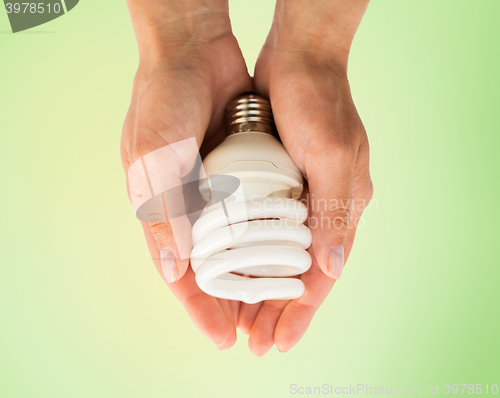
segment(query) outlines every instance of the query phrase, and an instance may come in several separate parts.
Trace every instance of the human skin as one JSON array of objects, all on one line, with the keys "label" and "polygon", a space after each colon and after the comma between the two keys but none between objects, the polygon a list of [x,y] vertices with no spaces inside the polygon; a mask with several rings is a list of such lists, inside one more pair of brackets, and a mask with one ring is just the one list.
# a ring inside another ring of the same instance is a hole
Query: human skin
[{"label": "human skin", "polygon": [[[252,83],[236,40],[232,34],[229,20],[227,4],[221,1],[189,2],[129,0],[128,4],[139,48],[139,66],[134,81],[131,104],[124,124],[121,143],[122,162],[127,176],[130,166],[141,157],[167,145],[194,137],[199,148],[203,142],[205,153],[224,139],[223,114],[225,104],[242,92],[252,88]],[[154,223],[141,221],[150,253],[157,269],[173,293],[185,308],[195,324],[208,338],[222,349],[230,347],[236,341],[236,326],[239,303],[216,299],[205,294],[197,286],[188,260],[179,258],[177,247],[171,232],[170,223]],[[163,261],[165,252],[173,254],[174,261]]]},{"label": "human skin", "polygon": [[312,246],[309,250],[313,260],[312,268],[300,277],[306,288],[305,294],[294,301],[266,301],[256,317],[244,303],[240,309],[240,327],[250,330],[249,345],[254,353],[263,354],[275,344],[280,351],[286,351],[295,345],[305,332],[313,316],[341,274],[353,245],[357,225],[373,194],[373,186],[369,171],[369,149],[367,135],[352,99],[347,74],[347,65],[351,44],[369,0],[330,0],[313,2],[305,0],[277,0],[272,28],[256,64],[254,81],[257,91],[270,98],[275,122],[284,146],[294,162],[306,176],[309,188],[310,222],[312,237]]},{"label": "human skin", "polygon": [[[261,356],[275,344],[280,351],[287,351],[303,336],[315,312],[339,277],[351,249],[357,221],[373,193],[368,168],[368,144],[364,130],[351,98],[346,73],[350,44],[368,2],[364,0],[333,0],[325,2],[277,1],[273,26],[257,63],[254,83],[248,74],[241,52],[231,30],[226,2],[217,0],[179,2],[163,0],[127,0],[139,48],[140,62],[134,82],[131,105],[124,124],[121,147],[122,160],[126,174],[132,163],[154,150],[179,141],[194,137],[202,153],[207,153],[222,141],[224,134],[222,115],[226,104],[242,92],[254,88],[270,98],[279,133],[285,147],[294,161],[307,177],[312,200],[323,198],[340,206],[310,211],[311,219],[325,217],[334,221],[326,226],[312,228],[313,244],[309,251],[313,259],[313,267],[301,277],[306,287],[306,293],[300,299],[284,301],[269,301],[252,305],[214,298],[203,293],[196,284],[188,259],[180,259],[169,223],[142,223],[149,250],[159,273],[200,330],[221,349],[230,348],[236,340],[236,327],[249,335],[249,347],[254,354]],[[188,164],[179,164],[180,171]]]}]

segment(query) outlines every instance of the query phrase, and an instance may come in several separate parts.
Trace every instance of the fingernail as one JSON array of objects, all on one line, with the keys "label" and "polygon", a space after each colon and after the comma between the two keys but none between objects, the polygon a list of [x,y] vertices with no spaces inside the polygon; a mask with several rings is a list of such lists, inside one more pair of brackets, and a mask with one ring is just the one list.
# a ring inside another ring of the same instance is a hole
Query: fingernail
[{"label": "fingernail", "polygon": [[222,350],[222,347],[226,342],[228,338],[227,336],[226,338],[223,342],[218,344],[214,342],[213,342],[219,350]]},{"label": "fingernail", "polygon": [[329,256],[329,272],[332,277],[336,279],[339,279],[342,273],[344,265],[344,249],[342,245],[338,246],[330,247]]},{"label": "fingernail", "polygon": [[162,271],[168,283],[171,283],[175,281],[177,277],[177,268],[174,254],[172,250],[166,249],[168,250],[160,250],[161,260]]}]

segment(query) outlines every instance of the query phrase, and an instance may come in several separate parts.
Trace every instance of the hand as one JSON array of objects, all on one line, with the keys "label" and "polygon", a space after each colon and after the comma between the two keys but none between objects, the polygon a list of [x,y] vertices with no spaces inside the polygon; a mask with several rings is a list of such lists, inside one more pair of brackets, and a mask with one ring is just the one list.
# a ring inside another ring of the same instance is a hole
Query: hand
[{"label": "hand", "polygon": [[[224,139],[223,114],[225,105],[242,92],[252,88],[252,83],[236,40],[232,34],[226,7],[209,11],[202,7],[198,10],[192,5],[179,6],[171,2],[153,0],[146,3],[139,1],[129,0],[129,6],[139,46],[140,64],[134,82],[132,100],[123,128],[121,152],[130,197],[135,207],[143,203],[146,192],[141,191],[141,184],[146,181],[130,180],[129,168],[135,163],[140,166],[142,161],[148,162],[148,179],[151,187],[163,186],[153,194],[163,193],[166,183],[170,187],[181,185],[180,179],[190,171],[196,161],[197,149],[208,152]],[[193,321],[206,336],[221,348],[227,348],[233,345],[236,339],[236,326],[239,303],[216,299],[203,293],[197,286],[192,270],[188,268],[189,260],[179,255],[180,248],[174,237],[167,209],[162,215],[165,221],[142,222],[148,246],[157,269],[179,301],[183,304]],[[196,144],[195,151],[188,147],[180,151],[173,150],[169,156],[151,156],[166,148],[194,137]],[[184,231],[187,238],[191,231]]]},{"label": "hand", "polygon": [[[276,125],[283,143],[294,162],[306,176],[309,186],[310,226],[314,242],[309,250],[313,260],[312,268],[300,277],[306,288],[305,294],[296,300],[286,301],[266,301],[257,315],[243,304],[240,309],[240,318],[245,320],[244,328],[250,329],[250,349],[259,355],[270,349],[274,342],[280,351],[288,351],[304,334],[314,314],[340,276],[352,247],[357,225],[363,211],[371,200],[373,188],[369,172],[369,152],[367,136],[352,100],[346,70],[350,43],[342,28],[342,35],[329,34],[330,44],[325,38],[308,28],[322,20],[318,15],[330,12],[338,18],[339,12],[345,19],[349,12],[331,8],[346,6],[341,2],[332,1],[334,7],[319,5],[317,10],[311,2],[294,9],[297,2],[291,2],[292,6],[284,12],[284,5],[278,1],[274,25],[256,65],[255,82],[257,90],[270,98]],[[364,7],[353,16],[360,20]],[[322,15],[329,24],[335,24],[334,20]],[[355,0],[347,3],[362,3],[366,6],[366,1]],[[355,21],[348,26],[354,26],[352,37],[357,27]]]}]

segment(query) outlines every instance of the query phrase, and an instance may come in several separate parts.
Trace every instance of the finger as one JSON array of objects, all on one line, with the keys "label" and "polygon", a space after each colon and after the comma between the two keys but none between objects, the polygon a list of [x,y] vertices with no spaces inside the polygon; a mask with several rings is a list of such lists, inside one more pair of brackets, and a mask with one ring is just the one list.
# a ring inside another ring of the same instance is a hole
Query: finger
[{"label": "finger", "polygon": [[344,247],[349,227],[351,212],[351,202],[353,182],[353,177],[357,152],[347,146],[337,147],[332,143],[333,150],[325,153],[324,147],[309,156],[312,160],[306,165],[310,194],[309,204],[310,210],[309,226],[312,234],[312,247],[319,266],[327,276],[338,279],[341,275],[344,264]]},{"label": "finger", "polygon": [[234,320],[235,327],[237,327],[239,315],[240,310],[242,302],[233,300],[228,300],[231,307]]},{"label": "finger", "polygon": [[319,266],[313,254],[313,264],[309,271],[303,274],[301,278],[305,285],[305,293],[300,298],[290,301],[283,311],[276,325],[275,336],[274,340],[278,350],[285,353],[299,341],[306,331],[316,311],[324,301],[334,284],[335,280],[325,275]]},{"label": "finger", "polygon": [[[302,275],[301,279],[305,285],[305,292],[303,296],[290,302],[284,310],[276,326],[275,343],[280,351],[287,351],[297,343],[306,331],[315,313],[329,293],[336,280],[327,277],[321,270],[314,251],[309,249],[313,262],[309,271]],[[353,183],[350,221],[345,240],[345,260],[347,260],[353,244],[358,224],[360,222],[363,211],[369,203],[373,194],[373,187],[368,168],[368,148],[367,143],[360,146],[353,179]]]},{"label": "finger", "polygon": [[191,225],[187,217],[180,217],[175,220],[176,226],[176,231],[174,235],[171,222],[153,223],[148,223],[151,231],[157,243],[160,253],[160,260],[163,274],[167,281],[171,283],[182,278],[187,270],[189,263],[189,258],[181,258],[178,244],[190,244]]},{"label": "finger", "polygon": [[346,263],[352,250],[355,238],[356,233],[358,229],[359,224],[364,221],[362,217],[363,212],[369,202],[369,200],[353,198],[353,203],[351,215],[351,219],[344,246],[344,250],[345,254],[344,262]]},{"label": "finger", "polygon": [[369,171],[369,152],[368,141],[364,140],[360,146],[355,171],[353,182],[353,188],[351,212],[351,218],[345,244],[345,261],[346,261],[352,249],[356,232],[359,224],[364,221],[362,217],[363,212],[370,203],[373,196],[373,185]]},{"label": "finger", "polygon": [[252,327],[250,332],[248,344],[252,353],[259,357],[263,356],[267,352],[271,349],[274,344],[274,335],[276,324],[288,302],[288,300],[270,300],[263,303]]},{"label": "finger", "polygon": [[237,325],[243,333],[249,335],[251,329],[253,325],[258,313],[262,306],[262,302],[254,304],[241,303],[239,315]]},{"label": "finger", "polygon": [[193,138],[166,145],[139,157],[130,167],[127,173],[130,192],[130,197],[138,218],[143,221],[148,221],[153,235],[158,244],[163,273],[168,282],[171,283],[181,278],[186,271],[191,248],[191,225],[186,214],[186,202],[184,194],[182,177],[187,175],[194,168],[199,157],[196,140]]},{"label": "finger", "polygon": [[228,337],[225,342],[221,345],[217,346],[219,350],[225,350],[232,347],[235,343],[237,338],[236,329],[235,315],[235,311],[238,311],[239,303],[240,302],[222,299],[217,299],[225,315],[227,320],[231,327],[231,331]]},{"label": "finger", "polygon": [[191,319],[203,334],[216,345],[221,345],[225,343],[233,332],[234,328],[229,322],[217,299],[206,294],[196,284],[194,272],[189,268],[183,278],[173,283],[168,283],[163,274],[161,263],[159,257],[159,250],[155,239],[149,227],[146,222],[141,222],[144,232],[149,250],[157,270],[167,283],[172,292],[185,308]]}]

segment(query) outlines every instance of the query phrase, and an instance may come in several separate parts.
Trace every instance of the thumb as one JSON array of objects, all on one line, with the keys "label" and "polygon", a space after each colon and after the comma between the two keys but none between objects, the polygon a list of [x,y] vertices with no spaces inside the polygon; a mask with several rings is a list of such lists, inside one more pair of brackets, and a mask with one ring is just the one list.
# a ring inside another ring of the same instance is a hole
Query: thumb
[{"label": "thumb", "polygon": [[[178,247],[184,244],[189,244],[190,240],[190,230],[191,226],[187,217],[182,217],[183,221],[176,218],[174,228],[178,229],[174,234],[173,229],[172,222],[149,222],[149,227],[158,245],[160,252],[160,261],[162,274],[167,283],[172,283],[182,278],[188,267],[189,263],[189,259],[180,255],[183,249]],[[180,237],[176,242],[175,236]]]},{"label": "thumb", "polygon": [[165,280],[169,283],[179,280],[185,273],[189,264],[189,259],[191,248],[191,224],[187,216],[183,182],[182,178],[186,176],[195,166],[199,157],[195,139],[189,139],[165,146],[139,157],[130,167],[127,174],[128,180],[129,194],[137,216],[141,220],[147,222],[150,230],[157,243],[160,254],[161,272]]},{"label": "thumb", "polygon": [[309,225],[312,235],[312,249],[320,267],[327,276],[337,279],[341,276],[345,261],[344,252],[344,246],[349,228],[351,214],[353,177],[355,162],[355,157],[346,151],[338,150],[323,156],[312,157],[320,160],[306,168],[309,186],[309,204],[310,212]]}]

